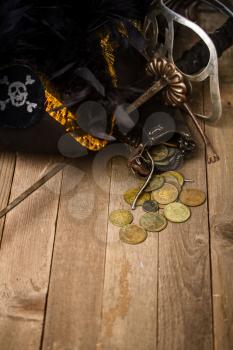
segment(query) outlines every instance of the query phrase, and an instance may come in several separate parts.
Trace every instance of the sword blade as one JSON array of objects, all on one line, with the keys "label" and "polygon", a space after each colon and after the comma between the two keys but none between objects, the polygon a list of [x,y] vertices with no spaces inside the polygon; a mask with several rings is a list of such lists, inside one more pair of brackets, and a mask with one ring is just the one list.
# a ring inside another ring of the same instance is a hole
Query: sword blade
[{"label": "sword blade", "polygon": [[[33,193],[41,187],[58,173],[63,170],[66,166],[68,164],[60,164],[55,167],[49,171],[40,179],[24,192],[6,207],[0,211],[0,219],[16,207]],[[169,84],[165,80],[161,79],[153,84],[148,90],[130,105],[127,109],[127,113],[129,114],[133,112],[149,100],[160,91]]]},{"label": "sword blade", "polygon": [[17,206],[27,198],[33,193],[41,187],[57,174],[65,168],[67,164],[59,164],[53,168],[49,171],[41,178],[29,188],[14,200],[6,207],[0,211],[0,219],[3,217]]}]

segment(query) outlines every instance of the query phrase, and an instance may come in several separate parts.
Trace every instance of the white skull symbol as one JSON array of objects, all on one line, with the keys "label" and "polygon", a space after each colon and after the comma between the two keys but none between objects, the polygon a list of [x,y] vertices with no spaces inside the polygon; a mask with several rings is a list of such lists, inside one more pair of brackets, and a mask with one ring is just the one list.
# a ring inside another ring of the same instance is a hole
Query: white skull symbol
[{"label": "white skull symbol", "polygon": [[17,81],[9,85],[8,94],[10,98],[12,105],[16,107],[20,107],[24,105],[27,99],[28,95],[27,89],[26,85],[21,82]]}]

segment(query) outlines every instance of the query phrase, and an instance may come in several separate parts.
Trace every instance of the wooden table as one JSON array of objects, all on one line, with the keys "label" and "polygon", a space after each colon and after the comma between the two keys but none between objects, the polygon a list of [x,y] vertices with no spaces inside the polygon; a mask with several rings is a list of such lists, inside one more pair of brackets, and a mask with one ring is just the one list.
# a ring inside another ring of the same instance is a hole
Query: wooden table
[{"label": "wooden table", "polygon": [[[115,209],[127,207],[122,198],[123,192],[134,184],[135,180],[130,176],[124,158],[117,156],[112,162],[108,162],[111,151],[119,156],[118,148],[111,148],[93,158],[85,158],[74,161],[74,166],[70,166],[0,221],[1,248],[0,253],[0,350],[7,350],[211,350],[233,350],[233,187],[232,183],[233,173],[233,50],[229,50],[220,61],[221,88],[223,101],[223,119],[215,126],[205,125],[206,131],[221,156],[221,161],[213,165],[206,165],[204,146],[200,147],[195,158],[187,162],[182,170],[184,175],[195,180],[195,186],[208,192],[208,201],[204,206],[192,209],[192,219],[183,225],[169,224],[166,230],[158,234],[150,233],[146,242],[138,246],[130,246],[119,242],[118,229],[108,223],[108,213]],[[0,209],[16,197],[42,175],[51,164],[60,161],[54,157],[4,153],[0,155]],[[208,110],[207,88],[203,88],[196,100],[196,106],[204,113]],[[138,209],[134,214],[136,223],[141,213]]]}]

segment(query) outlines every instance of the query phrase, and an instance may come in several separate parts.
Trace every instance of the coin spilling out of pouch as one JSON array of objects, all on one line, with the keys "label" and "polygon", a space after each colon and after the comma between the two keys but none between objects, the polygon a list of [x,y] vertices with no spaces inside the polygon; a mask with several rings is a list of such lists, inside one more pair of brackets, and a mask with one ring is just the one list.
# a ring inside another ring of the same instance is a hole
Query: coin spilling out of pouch
[{"label": "coin spilling out of pouch", "polygon": [[185,181],[185,180],[184,176],[180,173],[175,171],[169,171],[167,172],[166,172],[162,175],[164,176],[168,176],[166,175],[172,176],[177,179],[178,182],[182,187]]},{"label": "coin spilling out of pouch", "polygon": [[162,161],[169,156],[169,152],[168,148],[164,145],[159,145],[151,148],[150,151],[152,157],[155,162],[158,161]]},{"label": "coin spilling out of pouch", "polygon": [[154,175],[156,176],[153,176],[150,182],[147,187],[146,186],[145,192],[151,192],[160,188],[164,185],[165,181],[164,177],[159,175]]},{"label": "coin spilling out of pouch", "polygon": [[178,189],[179,193],[182,191],[182,187],[176,178],[170,175],[166,175],[165,177],[164,175],[165,181],[165,183],[169,183],[173,185]]},{"label": "coin spilling out of pouch", "polygon": [[[182,174],[176,171],[168,171],[158,175],[153,175],[148,185],[137,201],[136,206],[141,206],[145,213],[139,220],[139,226],[132,223],[134,219],[132,213],[128,210],[121,209],[113,211],[109,217],[110,222],[114,225],[121,227],[119,235],[121,240],[125,243],[135,245],[144,242],[148,236],[148,232],[159,232],[165,229],[169,221],[173,223],[181,223],[185,222],[190,218],[191,214],[189,207],[194,207],[202,205],[206,200],[206,193],[197,189],[183,189],[184,182],[192,180],[186,180]],[[160,163],[164,165],[168,157],[174,153],[176,149],[162,145],[151,147],[151,154],[155,164]],[[129,189],[124,195],[124,199],[127,204],[132,205],[138,193],[144,184],[141,180],[138,187]]]}]

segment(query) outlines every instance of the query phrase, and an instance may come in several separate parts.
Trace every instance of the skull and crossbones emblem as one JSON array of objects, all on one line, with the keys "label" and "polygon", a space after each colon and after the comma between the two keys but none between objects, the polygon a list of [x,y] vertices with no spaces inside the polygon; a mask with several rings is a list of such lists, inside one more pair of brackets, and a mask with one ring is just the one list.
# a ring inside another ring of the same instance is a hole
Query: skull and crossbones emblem
[{"label": "skull and crossbones emblem", "polygon": [[0,78],[0,84],[3,84],[8,86],[8,96],[6,100],[0,100],[0,109],[1,111],[5,111],[8,104],[11,103],[11,105],[17,108],[24,106],[26,104],[27,111],[28,113],[32,113],[37,107],[37,103],[33,103],[28,100],[28,95],[29,95],[27,86],[32,85],[36,82],[32,79],[31,75],[27,75],[25,83],[24,83],[20,81],[15,81],[11,83],[10,84],[8,76],[4,76],[1,80]]}]

